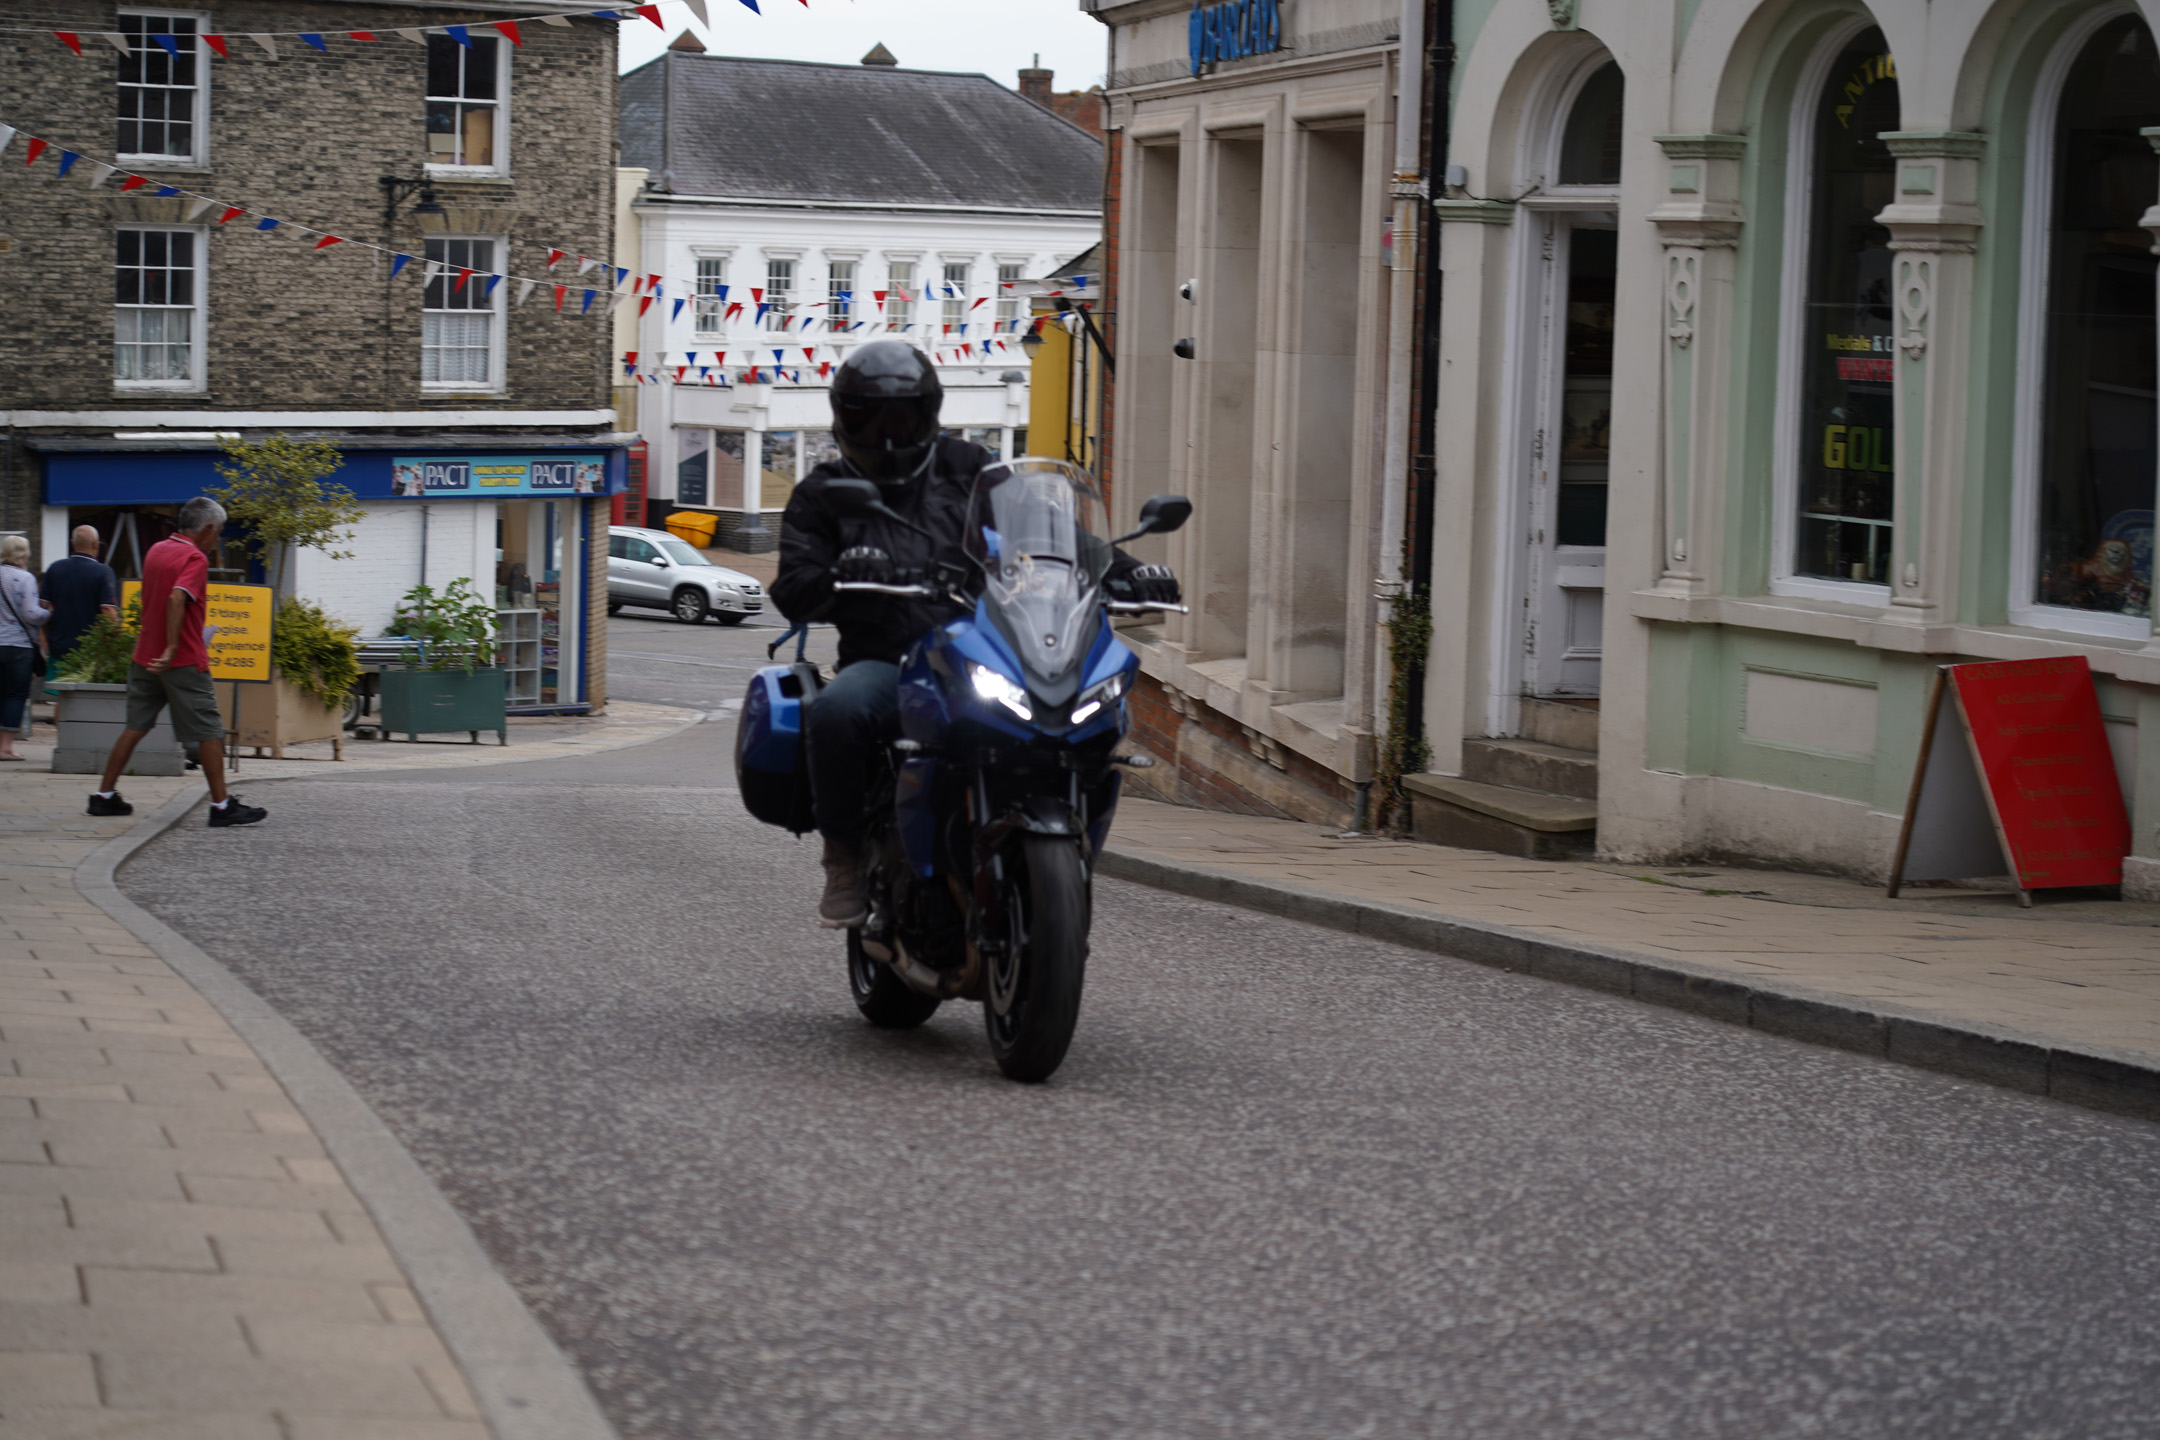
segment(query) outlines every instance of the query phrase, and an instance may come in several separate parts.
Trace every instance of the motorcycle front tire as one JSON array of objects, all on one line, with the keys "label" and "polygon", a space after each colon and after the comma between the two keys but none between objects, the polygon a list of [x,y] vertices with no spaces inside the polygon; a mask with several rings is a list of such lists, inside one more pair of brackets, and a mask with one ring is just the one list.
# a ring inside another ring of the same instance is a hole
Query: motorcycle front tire
[{"label": "motorcycle front tire", "polygon": [[939,998],[922,994],[906,985],[888,966],[875,959],[863,947],[860,927],[847,930],[847,955],[850,990],[859,1011],[868,1023],[877,1028],[903,1030],[918,1028],[940,1007]]},{"label": "motorcycle front tire", "polygon": [[1006,954],[989,966],[984,1004],[986,1028],[995,1060],[1007,1079],[1039,1084],[1056,1071],[1068,1051],[1077,1023],[1088,949],[1090,897],[1081,849],[1071,838],[1029,834],[1021,839],[1019,872],[1012,880],[1014,905],[1010,906]]}]

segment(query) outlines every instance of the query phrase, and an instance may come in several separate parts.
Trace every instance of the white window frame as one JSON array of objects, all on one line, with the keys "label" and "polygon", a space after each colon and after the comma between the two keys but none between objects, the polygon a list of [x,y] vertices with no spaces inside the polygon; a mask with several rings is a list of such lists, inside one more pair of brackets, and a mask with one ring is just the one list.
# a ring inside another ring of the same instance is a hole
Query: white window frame
[{"label": "white window frame", "polygon": [[[886,255],[887,278],[886,282],[887,296],[883,320],[890,331],[905,332],[914,326],[920,299],[912,293],[918,281],[917,272],[922,262],[922,257],[918,254]],[[900,284],[895,272],[898,267],[906,267],[909,273],[905,286]],[[905,318],[896,318],[896,309]]]},{"label": "white window frame", "polygon": [[727,279],[732,257],[730,253],[693,250],[693,271],[696,287],[692,295],[693,332],[700,340],[723,338],[728,332],[725,316],[725,305],[717,295],[711,295],[704,288],[706,281],[703,270],[707,264],[719,265],[722,278],[714,283],[729,287],[733,283]]},{"label": "white window frame", "polygon": [[2057,144],[2056,122],[2070,70],[2097,30],[2136,11],[2127,3],[2097,7],[2068,26],[2041,67],[2032,92],[2024,176],[2024,205],[2016,370],[2018,377],[2013,454],[2013,495],[2008,618],[2015,625],[2097,637],[2143,642],[2153,634],[2153,618],[2046,605],[2037,602],[2042,445],[2047,419],[2047,317]]},{"label": "white window frame", "polygon": [[[206,168],[210,163],[210,88],[213,66],[206,47],[200,37],[211,29],[209,12],[160,7],[126,6],[117,11],[119,17],[137,16],[193,20],[196,25],[196,78],[191,130],[194,145],[187,155],[132,152],[115,154],[116,162],[132,170],[180,169]],[[117,127],[119,83],[116,79],[114,120]]]},{"label": "white window frame", "polygon": [[[207,226],[149,223],[119,223],[114,227],[115,243],[111,264],[117,269],[117,234],[124,231],[189,233],[195,237],[194,252],[193,318],[190,343],[190,375],[182,380],[122,380],[115,372],[114,387],[117,391],[140,393],[199,393],[207,389],[207,255],[209,235]],[[118,317],[123,307],[116,301],[113,306],[114,317],[113,344],[118,345]],[[176,309],[183,307],[167,306],[143,308]]]},{"label": "white window frame", "polygon": [[[779,320],[801,311],[801,283],[803,276],[803,264],[800,252],[785,253],[768,251],[763,254],[764,272],[761,281],[765,304],[769,307],[760,328],[766,333],[777,335],[784,333],[792,335],[794,331],[782,332],[779,328]],[[790,266],[786,308],[775,302],[775,295],[780,293],[772,284],[772,267],[776,262]]]},{"label": "white window frame", "polygon": [[[860,286],[861,260],[856,257],[844,255],[828,255],[827,262],[826,298],[825,314],[828,332],[836,335],[841,333],[840,327],[834,324],[838,304],[837,292],[844,288],[851,296],[845,312],[846,321],[849,325],[861,317],[862,300]],[[843,287],[839,282],[839,272],[843,266],[848,270],[848,281]]]},{"label": "white window frame", "polygon": [[[1840,24],[1827,35],[1802,69],[1789,118],[1777,381],[1773,452],[1773,520],[1770,593],[1886,609],[1892,600],[1890,586],[1796,575],[1793,557],[1797,539],[1798,460],[1802,443],[1803,378],[1807,357],[1804,323],[1809,263],[1812,251],[1814,129],[1817,105],[1838,56],[1861,33],[1881,26],[1872,16],[1861,13]],[[1891,544],[1895,545],[1897,518],[1893,504]]]},{"label": "white window frame", "polygon": [[[507,178],[510,173],[512,110],[512,69],[511,52],[516,48],[504,37],[494,36],[497,61],[497,97],[495,101],[494,163],[486,166],[424,162],[423,173],[431,178],[454,179],[482,179]],[[430,98],[423,65],[421,118],[424,146],[426,133],[426,107]],[[490,238],[458,236],[445,238]]]},{"label": "white window frame", "polygon": [[[1000,257],[995,260],[997,293],[994,298],[994,319],[1002,325],[1025,318],[1024,299],[1017,287],[1027,282],[1027,265],[1025,261]],[[1008,282],[1007,269],[1012,272]],[[1014,288],[1007,290],[1008,283]]]},{"label": "white window frame", "polygon": [[[943,326],[950,325],[964,337],[969,311],[975,265],[973,257],[961,258],[941,257],[938,291],[940,302],[938,323],[940,327],[939,336],[943,338]],[[957,267],[962,271],[958,299],[945,295],[946,288],[955,284],[950,272]]]},{"label": "white window frame", "polygon": [[[429,380],[422,378],[419,385],[425,394],[501,394],[506,388],[506,354],[505,291],[509,282],[506,274],[504,281],[496,286],[485,310],[469,310],[453,312],[430,312],[425,307],[425,289],[423,285],[423,317],[428,313],[485,313],[490,316],[489,337],[488,377],[486,382]],[[495,258],[491,273],[504,273],[503,265],[508,253],[509,238],[501,235],[447,233],[427,235],[426,241],[481,241],[495,246]],[[454,284],[454,266],[445,270],[445,284]],[[469,284],[484,282],[484,272],[478,272]],[[423,318],[422,346],[425,345]]]}]

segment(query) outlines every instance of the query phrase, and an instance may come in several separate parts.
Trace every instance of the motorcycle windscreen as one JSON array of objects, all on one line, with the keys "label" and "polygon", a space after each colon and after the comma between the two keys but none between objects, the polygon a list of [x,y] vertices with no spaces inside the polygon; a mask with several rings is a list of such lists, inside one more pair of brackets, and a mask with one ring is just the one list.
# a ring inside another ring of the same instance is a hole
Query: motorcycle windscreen
[{"label": "motorcycle windscreen", "polygon": [[985,598],[1033,678],[1055,682],[1080,666],[1093,631],[1101,582],[1112,558],[1099,491],[1087,472],[1062,461],[1025,458],[984,468],[977,480],[969,504],[965,548],[985,576]]}]

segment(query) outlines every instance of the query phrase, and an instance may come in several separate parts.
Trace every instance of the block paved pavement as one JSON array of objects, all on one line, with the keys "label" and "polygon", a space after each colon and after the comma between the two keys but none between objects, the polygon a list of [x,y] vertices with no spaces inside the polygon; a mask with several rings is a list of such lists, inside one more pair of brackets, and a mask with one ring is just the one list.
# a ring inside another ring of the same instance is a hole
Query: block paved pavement
[{"label": "block paved pavement", "polygon": [[2039,894],[2032,910],[2019,908],[2013,893],[1965,889],[1912,889],[1893,902],[1877,887],[1832,878],[1706,865],[1646,866],[1539,861],[1375,837],[1346,837],[1329,827],[1128,799],[1120,805],[1110,848],[1146,859],[1404,908],[1709,969],[1740,979],[1898,1007],[1957,1025],[2012,1031],[2072,1049],[2104,1050],[2160,1068],[2160,906]]},{"label": "block paved pavement", "polygon": [[[150,948],[75,888],[77,865],[181,792],[202,790],[200,775],[125,779],[135,818],[100,819],[83,813],[93,777],[49,774],[51,728],[41,725],[23,749],[29,762],[0,768],[0,1440],[132,1435],[223,1440],[484,1440],[491,1434],[446,1343],[315,1130],[233,1026]],[[669,733],[697,717],[681,710],[617,702],[605,718],[513,722],[511,747],[357,742],[341,766],[322,759],[244,760],[234,788],[271,775],[496,763],[616,747]]]}]

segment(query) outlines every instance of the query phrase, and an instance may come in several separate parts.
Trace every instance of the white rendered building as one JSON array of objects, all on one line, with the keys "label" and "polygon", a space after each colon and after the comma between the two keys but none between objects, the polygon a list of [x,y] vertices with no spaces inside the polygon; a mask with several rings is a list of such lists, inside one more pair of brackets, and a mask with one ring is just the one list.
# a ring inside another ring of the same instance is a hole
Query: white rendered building
[{"label": "white rendered building", "polygon": [[714,514],[718,544],[755,553],[777,545],[776,519],[795,483],[832,451],[826,372],[867,339],[903,337],[939,358],[948,428],[1007,456],[1025,448],[1028,380],[1019,336],[1029,322],[1026,277],[1042,275],[1094,245],[1101,235],[1101,144],[1086,132],[981,75],[740,59],[673,50],[621,80],[623,164],[648,172],[631,204],[636,242],[618,262],[662,279],[662,294],[627,331],[618,381],[636,369],[638,429],[647,446],[648,516],[686,509]]}]

